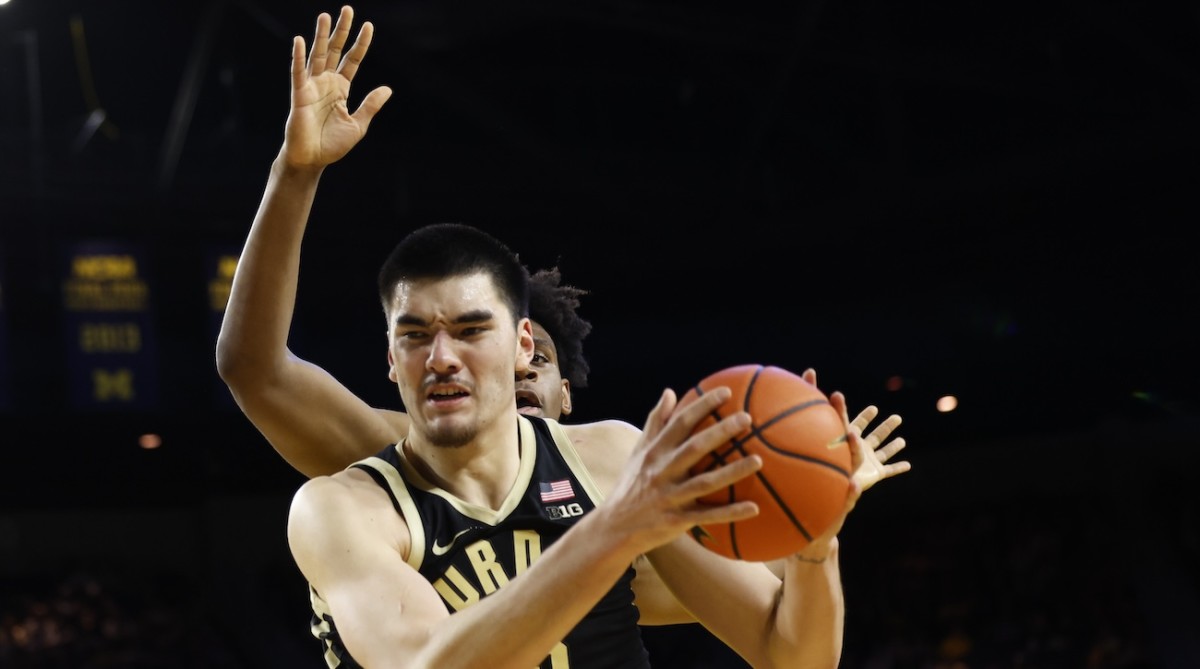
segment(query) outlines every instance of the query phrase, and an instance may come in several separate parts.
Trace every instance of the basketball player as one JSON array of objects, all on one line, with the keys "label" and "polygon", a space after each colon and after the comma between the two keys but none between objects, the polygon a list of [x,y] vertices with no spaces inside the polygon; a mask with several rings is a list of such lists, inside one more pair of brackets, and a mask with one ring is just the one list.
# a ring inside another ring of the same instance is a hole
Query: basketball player
[{"label": "basketball player", "polygon": [[[678,600],[755,667],[799,660],[834,665],[840,653],[842,606],[836,559],[836,529],[809,545],[777,578],[763,565],[727,560],[705,550],[684,534],[696,524],[742,520],[757,512],[751,503],[704,506],[696,498],[754,473],[762,464],[756,457],[741,460],[704,475],[690,477],[686,467],[748,426],[748,416],[739,412],[690,438],[693,427],[729,395],[719,390],[676,412],[674,393],[666,390],[641,431],[620,421],[570,425],[518,415],[511,394],[511,378],[532,356],[532,329],[524,316],[528,276],[514,255],[482,231],[453,223],[417,228],[398,245],[380,273],[380,295],[394,329],[388,359],[412,425],[403,441],[336,475],[312,478],[296,493],[287,529],[294,558],[312,587],[313,610],[322,618],[331,666],[382,666],[409,657],[413,666],[647,666],[637,626],[639,615],[653,620],[657,612],[634,605],[632,562],[645,553]],[[845,503],[847,513],[861,490],[855,481]],[[845,418],[844,397],[834,392],[830,399]]]},{"label": "basketball player", "polygon": [[[345,153],[352,145],[360,139],[366,126],[365,122],[369,122],[370,118],[386,98],[387,92],[376,91],[369,95],[359,112],[356,112],[354,116],[350,116],[344,106],[344,98],[346,91],[344,88],[341,92],[341,97],[337,99],[334,109],[341,114],[343,123],[340,127],[345,130],[344,121],[348,118],[352,119],[352,123],[356,128],[356,132],[352,133],[348,144],[339,152],[335,150],[333,153],[326,156],[317,156],[319,159],[308,165],[320,164],[320,167],[307,169],[301,168],[297,168],[297,164],[292,160],[298,155],[303,155],[306,147],[312,144],[306,145],[302,142],[294,142],[293,139],[300,136],[293,131],[297,128],[303,129],[306,120],[303,115],[312,113],[312,109],[305,109],[306,105],[303,95],[293,95],[293,115],[289,118],[288,131],[288,140],[285,144],[285,152],[281,154],[280,159],[276,161],[276,164],[272,171],[272,177],[269,183],[266,196],[264,197],[263,206],[260,210],[259,218],[256,222],[255,227],[259,228],[261,223],[264,229],[269,229],[265,222],[277,219],[281,219],[296,218],[295,214],[299,212],[299,218],[307,218],[307,208],[311,205],[313,195],[315,191],[316,180],[319,176],[320,170],[326,164],[335,160]],[[678,424],[673,433],[668,428],[667,433],[659,431],[660,421],[665,415],[669,407],[673,404],[674,400],[673,396],[669,392],[664,395],[663,401],[658,410],[652,414],[652,419],[648,423],[648,427],[654,428],[648,432],[646,437],[639,439],[632,435],[636,435],[636,430],[626,424],[613,422],[605,424],[595,424],[591,426],[554,426],[550,424],[543,424],[538,421],[528,421],[529,425],[534,426],[534,434],[541,435],[539,441],[546,445],[546,439],[547,435],[554,437],[553,441],[557,444],[566,442],[561,440],[569,439],[573,440],[580,456],[580,460],[588,463],[588,469],[593,471],[589,474],[597,479],[595,482],[600,484],[599,489],[592,485],[593,491],[586,490],[587,486],[584,481],[577,476],[576,469],[572,468],[570,473],[563,472],[567,476],[567,480],[578,486],[572,486],[572,491],[577,491],[582,488],[586,494],[580,494],[580,510],[586,509],[590,511],[592,505],[596,501],[595,497],[600,497],[603,489],[616,487],[620,490],[621,486],[615,485],[619,479],[614,475],[620,471],[615,469],[614,460],[605,454],[611,454],[612,450],[620,451],[624,445],[624,450],[628,451],[632,449],[635,444],[641,444],[643,448],[647,447],[646,444],[652,445],[658,442],[655,440],[668,439],[662,435],[669,433],[676,439],[682,438],[686,433]],[[314,582],[314,587],[319,582],[327,582],[331,584],[328,589],[315,588],[317,592],[323,592],[326,596],[326,601],[318,597],[314,599],[314,604],[325,602],[329,603],[331,610],[336,612],[340,609],[345,612],[344,615],[334,615],[333,619],[342,620],[342,628],[344,633],[346,633],[346,620],[348,619],[356,623],[350,626],[350,629],[360,629],[357,623],[361,622],[361,616],[366,610],[358,611],[358,606],[348,606],[335,603],[339,600],[344,601],[353,601],[353,596],[348,600],[345,592],[355,592],[355,586],[349,586],[347,590],[343,590],[338,584],[343,582],[339,580],[338,574],[342,572],[332,568],[319,558],[321,548],[325,544],[324,540],[315,542],[305,542],[305,532],[303,528],[311,526],[306,522],[304,510],[307,508],[311,508],[315,509],[315,516],[317,524],[321,521],[328,520],[327,515],[326,507],[322,505],[315,507],[308,507],[308,499],[313,496],[320,498],[324,498],[330,488],[336,491],[343,485],[348,489],[353,489],[359,491],[351,493],[357,497],[361,491],[363,497],[369,498],[371,494],[362,489],[377,491],[377,495],[382,495],[382,489],[361,475],[356,477],[352,475],[356,472],[352,471],[345,474],[339,474],[331,479],[319,479],[311,484],[306,486],[297,497],[296,507],[297,511],[292,523],[293,533],[293,537],[295,541],[294,548],[296,549],[297,561],[302,563],[302,567],[307,566],[306,574],[310,571],[320,572],[315,577],[309,576]],[[467,480],[458,479],[458,474],[453,470],[447,470],[446,466],[449,460],[442,458],[444,454],[443,450],[435,448],[429,451],[430,445],[425,443],[424,447],[417,446],[424,439],[430,436],[427,431],[428,425],[421,426],[422,420],[429,416],[423,416],[421,412],[417,412],[417,417],[409,434],[411,446],[412,451],[403,451],[392,448],[387,449],[382,455],[384,456],[383,460],[392,459],[392,463],[389,465],[380,464],[377,460],[372,460],[373,463],[379,466],[385,471],[390,471],[386,468],[391,466],[402,480],[404,476],[412,476],[417,479],[423,478],[420,475],[423,470],[427,476],[435,481],[442,482],[438,480],[443,478],[446,484],[443,488],[450,491],[450,494],[454,492],[453,488],[457,487],[456,482],[464,485],[463,490],[466,498],[472,497],[472,492],[476,496],[480,496],[483,504],[477,508],[469,507],[475,510],[483,509],[486,510],[493,507],[488,506],[488,499],[491,499],[490,503],[494,505],[497,501],[496,496],[499,488],[493,489],[489,495],[487,488],[495,483],[493,473],[489,471],[485,472],[472,471],[472,477],[481,476],[481,479],[471,478],[469,486]],[[325,79],[327,83],[330,78],[342,80],[347,88],[349,84],[349,79],[353,77],[353,73],[366,50],[366,45],[369,40],[370,35],[369,27],[364,27],[364,30],[360,37],[359,43],[354,46],[348,54],[340,73],[334,73],[333,68],[337,65],[338,61],[337,55],[344,44],[349,31],[349,15],[347,10],[343,10],[343,13],[339,23],[338,31],[337,29],[331,42],[329,38],[329,21],[328,17],[322,17],[323,25],[323,29],[318,29],[318,37],[314,44],[313,56],[310,63],[311,71],[308,73],[304,72],[303,59],[303,49],[302,40],[298,44],[298,51],[293,54],[299,64],[297,70],[294,74],[294,84],[297,89],[307,85],[314,80]],[[668,565],[681,564],[688,570],[704,569],[709,562],[708,558],[713,557],[705,554],[707,552],[702,549],[700,554],[696,555],[694,550],[689,552],[689,548],[695,548],[689,540],[684,542],[685,545],[681,548],[667,548],[656,551],[652,554],[652,559],[663,561]],[[416,533],[412,524],[421,521],[421,514],[412,508],[408,508],[411,513],[406,513],[397,517],[395,524],[396,531],[394,535],[389,535],[389,543],[395,542],[393,547],[401,549],[397,552],[402,554],[406,552],[413,553],[420,540],[420,536]],[[432,291],[432,302],[440,305],[451,306],[455,305],[455,300],[442,295],[441,288],[461,286],[460,281],[469,281],[482,282],[483,285],[473,287],[478,288],[485,289],[488,284],[495,283],[491,278],[475,275],[465,276],[452,275],[444,278],[445,280],[440,279],[431,282],[433,286],[438,289]],[[397,355],[398,351],[402,353],[406,350],[403,344],[394,341],[392,355],[393,359],[392,370],[392,375],[398,382],[401,392],[402,397],[409,401],[412,393],[418,392],[419,388],[419,382],[415,382],[404,373],[406,367],[398,362],[398,359],[407,357],[404,355]],[[512,335],[514,343],[520,342],[519,346],[516,350],[517,354],[516,359],[510,363],[514,374],[519,365],[524,367],[527,353],[524,351],[528,348],[525,343],[526,337],[526,329],[527,325],[523,325],[523,320],[519,318],[520,309],[510,307],[506,309],[497,309],[495,313],[507,312],[507,316],[518,326],[515,333]],[[447,327],[439,323],[437,326],[429,330],[425,330],[425,324],[418,327],[419,332],[415,331],[411,332],[406,331],[403,338],[406,341],[411,335],[419,339],[423,337],[431,336],[434,340],[444,336],[453,341],[456,346],[461,346],[468,350],[473,350],[471,342],[463,341],[459,341],[459,336],[453,336],[448,332],[456,327]],[[472,441],[466,448],[466,452],[478,452],[481,458],[487,460],[491,460],[496,457],[499,457],[499,461],[503,461],[505,457],[519,457],[519,461],[523,463],[525,462],[526,453],[523,451],[519,454],[508,453],[508,456],[495,456],[496,450],[482,443],[487,440],[477,439]],[[428,398],[431,402],[438,403],[450,402],[455,403],[464,403],[470,406],[475,406],[477,402],[479,408],[491,407],[494,402],[484,400],[491,400],[494,393],[488,394],[478,392],[478,387],[475,392],[455,400],[439,400]],[[477,360],[481,361],[478,367],[470,365],[464,364],[461,369],[463,373],[470,372],[473,374],[478,374],[479,378],[475,380],[477,383],[481,379],[490,379],[494,382],[494,376],[487,373],[494,365],[492,364],[483,364],[483,362],[492,363],[496,363],[495,356],[478,356]],[[399,283],[404,288],[402,301],[405,305],[410,304],[413,298],[422,298],[431,294],[422,292],[424,288],[428,288],[423,280],[413,283],[402,281]],[[840,630],[840,585],[835,595],[830,593],[830,599],[826,603],[827,608],[833,611],[835,615],[834,627]],[[528,572],[531,574],[536,573],[548,573],[547,578],[553,578],[555,574],[562,573],[561,569],[556,569],[553,567],[541,567],[542,562],[539,561],[534,564],[529,566]],[[827,565],[818,569],[814,567],[810,569],[817,571],[822,575],[820,580],[828,580],[831,571],[834,576],[836,582],[836,564],[833,559],[826,563],[820,563]],[[836,540],[833,535],[813,544],[819,549],[822,547],[831,554],[835,552]],[[499,578],[507,579],[512,573],[505,576],[503,568],[498,566],[499,571],[495,572],[489,572],[492,579],[492,586],[497,587],[498,581],[494,580]],[[515,587],[511,584],[506,588],[505,593],[497,593],[504,595],[511,591],[515,592],[525,590],[533,590],[536,594],[538,586],[529,586]],[[422,608],[422,602],[427,605],[429,592],[425,595],[413,595],[417,598],[414,604],[415,608],[419,610]],[[344,520],[349,520],[344,518],[336,521],[335,526],[328,529],[333,530],[338,529],[346,532],[348,527],[353,526],[353,522],[346,524],[341,523]],[[289,280],[290,285],[288,288],[293,298],[294,296],[294,276],[297,269],[290,263],[284,267],[291,267],[291,277]],[[365,640],[360,643],[364,644],[362,652],[364,657],[369,657],[373,651],[373,647],[372,642]],[[393,314],[396,309],[401,308],[401,305],[391,304],[391,297],[385,297],[385,303],[389,314]],[[342,648],[336,634],[332,634],[327,638],[330,642],[331,649],[338,648]],[[260,244],[270,244],[273,236],[269,233],[263,233],[258,242]],[[721,511],[714,511],[727,513],[735,515],[747,512],[744,508],[732,508]],[[394,493],[402,496],[407,493],[417,494],[407,487],[402,485],[398,490],[394,489]],[[556,549],[558,553],[552,553],[548,551],[544,559],[548,561],[551,555],[560,555],[565,551],[569,557],[571,554],[570,549]],[[683,421],[682,425],[686,425],[689,419],[682,414],[672,418],[670,425],[675,425],[675,421]],[[438,549],[442,544],[438,544],[439,538],[431,535],[432,538],[431,549],[435,555]],[[475,606],[469,611],[472,622],[485,614],[474,612],[480,609]],[[795,566],[790,564],[786,575],[784,576],[795,582],[798,578],[790,573],[796,570]],[[261,253],[256,256],[254,254],[248,253],[243,255],[243,264],[249,258],[259,257],[259,261],[263,261],[263,254]],[[835,393],[831,398],[835,401],[844,412],[844,403],[839,395]],[[337,124],[328,125],[322,124],[321,127],[326,133],[330,132],[327,128],[333,127],[332,132],[337,132],[338,128]],[[470,546],[478,546],[491,545],[489,541],[473,540]],[[438,647],[436,643],[432,645],[421,645],[422,648],[430,648],[428,652],[436,654]],[[632,450],[636,457],[643,458],[648,457],[643,450]],[[489,324],[499,323],[503,324],[507,321],[503,318],[494,318],[488,321]],[[525,436],[529,428],[523,418],[520,423],[523,427],[521,434]],[[648,609],[643,612],[643,618],[653,618],[654,614],[652,610]],[[247,250],[249,251],[251,247],[255,242],[253,231],[251,237],[247,242]],[[416,561],[420,562],[422,560],[421,556],[411,554],[408,556],[410,561]],[[886,461],[886,457],[881,457],[878,463],[872,463],[872,465],[878,468],[882,468],[882,463]],[[547,541],[543,548],[555,539],[551,534],[546,534],[544,538]],[[486,584],[481,584],[476,593],[482,592],[486,594],[488,589]],[[288,235],[286,230],[280,231],[276,229],[275,234],[277,238],[281,234],[285,239]],[[474,622],[461,623],[459,627],[467,626],[464,629],[473,629]],[[510,411],[515,414],[515,408],[512,403],[510,395],[507,405]],[[403,581],[407,583],[408,579],[407,573],[401,568],[400,573]],[[336,145],[328,141],[324,141],[319,145],[325,148]],[[334,651],[331,656],[327,656],[330,660],[331,664],[335,664],[335,659],[338,653]],[[459,594],[465,599],[462,601],[471,601],[471,597],[466,593],[460,592]],[[390,485],[394,485],[395,477],[384,476],[384,481],[391,481]],[[632,476],[634,481],[641,474],[631,473],[626,475],[627,480]],[[285,314],[283,320],[283,329],[286,333],[286,325],[289,315]],[[445,613],[445,608],[448,604],[453,608],[450,600],[446,598],[446,603],[443,605],[442,612]],[[733,472],[728,474],[729,476],[744,475],[748,472]],[[534,663],[541,657],[545,657],[545,652],[532,662],[524,664],[524,667]],[[495,328],[487,329],[488,332],[503,331],[504,328]],[[724,565],[725,560],[717,558],[722,564],[720,565],[722,569],[728,568],[728,565]],[[320,376],[319,373],[313,378],[321,383],[315,383],[316,386],[324,382],[320,380]],[[584,591],[577,592],[583,597],[587,598],[587,591],[585,587]],[[438,473],[439,468],[450,475],[444,477]],[[532,342],[532,328],[529,328],[528,337]],[[366,627],[361,629],[370,629],[370,625],[376,624],[368,621]],[[574,543],[587,542],[587,539],[578,539]],[[757,574],[758,579],[762,577],[762,573],[757,571],[752,573]],[[336,502],[339,495],[335,492],[332,496]],[[671,518],[674,524],[678,525],[678,518]],[[848,498],[848,508],[852,505],[853,500]],[[406,406],[421,406],[412,404],[406,400]],[[712,614],[717,618],[720,618],[719,611]],[[490,434],[495,432],[493,429],[484,430]],[[428,304],[419,299],[416,304]],[[509,461],[508,468],[511,471],[513,463]],[[689,526],[697,521],[693,520],[685,524]],[[446,538],[440,535],[443,544],[446,543]],[[414,590],[421,590],[414,585],[409,585]],[[521,595],[514,595],[517,600],[521,601]],[[507,298],[498,300],[503,303],[508,302]],[[704,606],[698,605],[699,610],[706,610]],[[328,55],[323,55],[326,48],[329,48]],[[356,636],[357,632],[348,632],[349,635]],[[346,666],[354,666],[346,659]],[[469,532],[475,531],[467,527],[464,531]],[[298,193],[304,196],[298,198],[294,196]],[[494,383],[491,383],[487,388],[494,388]],[[239,267],[239,274],[246,268]],[[456,459],[457,455],[452,455],[449,459]],[[877,474],[875,480],[884,477]],[[330,481],[337,481],[338,485],[333,485]],[[357,642],[351,642],[349,646],[353,647]],[[568,452],[572,452],[569,447],[564,447]],[[437,500],[425,499],[425,501],[432,501],[436,503]],[[635,514],[635,517],[642,518],[641,514]],[[432,533],[436,528],[427,528]],[[550,652],[550,657],[555,657],[554,652]],[[714,437],[723,441],[725,437]],[[506,453],[505,449],[500,449],[500,453]],[[815,547],[811,546],[805,551],[807,552]],[[786,603],[789,599],[785,596],[783,601]],[[382,631],[386,632],[392,628],[388,627]],[[859,444],[857,437],[855,435],[854,441]],[[857,491],[850,496],[857,497]],[[614,505],[619,509],[620,505],[613,502]],[[369,588],[368,591],[376,592],[373,588]],[[489,301],[488,304],[493,307],[496,306]],[[618,494],[614,499],[622,499]],[[484,625],[483,629],[489,629],[488,625]],[[545,457],[553,458],[552,453]],[[646,517],[648,519],[653,518],[652,514]],[[270,422],[270,416],[264,421]],[[503,472],[505,468],[501,467],[499,471]],[[624,587],[620,586],[622,593],[624,592]],[[386,588],[385,591],[391,591],[392,588]],[[303,103],[298,108],[297,102]],[[518,569],[510,564],[511,569]],[[441,592],[442,596],[446,597],[445,592]],[[295,208],[297,205],[301,206],[299,210]],[[418,451],[419,450],[424,453],[423,457]],[[622,579],[626,578],[629,574],[625,574]],[[523,582],[530,579],[525,579],[517,582]],[[821,590],[831,590],[828,588],[818,589]],[[745,565],[734,568],[741,569]],[[840,640],[836,645],[840,648]],[[550,492],[551,495],[563,493],[556,493]],[[578,531],[573,536],[579,536]],[[436,586],[433,592],[438,592]],[[329,140],[328,134],[324,139]],[[491,286],[494,290],[498,286]],[[467,412],[474,413],[474,409]],[[339,516],[336,512],[329,512]],[[462,549],[461,545],[455,549]],[[304,93],[304,90],[300,90],[299,93]],[[295,389],[288,388],[289,392]],[[319,403],[314,406],[323,406]],[[869,469],[870,468],[865,468],[859,472]],[[499,479],[503,479],[503,476],[498,476]],[[395,565],[390,565],[391,568],[395,568]],[[367,577],[365,573],[360,576]],[[236,300],[231,299],[231,304]],[[298,109],[303,113],[297,113]],[[380,297],[384,297],[383,291]],[[251,415],[249,409],[247,415]],[[488,422],[491,426],[494,422]],[[357,485],[361,483],[365,483],[365,485]],[[459,555],[460,559],[466,559]],[[570,568],[566,569],[570,574]],[[403,595],[399,599],[404,600]],[[551,611],[557,611],[557,609],[551,609]],[[386,644],[386,640],[380,643]],[[333,595],[329,594],[332,589]],[[438,597],[434,596],[435,602]],[[440,617],[437,622],[441,623]],[[299,235],[296,233],[297,241]],[[452,294],[456,291],[449,291]],[[539,459],[542,454],[539,452]],[[789,622],[796,622],[794,619]],[[362,113],[365,109],[367,113]],[[487,289],[482,292],[487,293]],[[242,401],[241,396],[238,401]],[[326,418],[322,414],[322,419]],[[257,420],[255,424],[260,424]],[[459,450],[455,448],[455,453]],[[857,454],[861,457],[861,452]],[[855,478],[860,478],[861,474]],[[675,513],[680,513],[677,509]],[[494,527],[493,529],[488,531],[495,531]],[[452,573],[447,570],[447,574]],[[801,578],[799,580],[803,581],[805,579]],[[399,641],[403,644],[403,639]],[[762,652],[761,647],[758,652]],[[496,352],[491,351],[492,355]],[[478,567],[477,562],[474,566]],[[587,574],[591,575],[590,570]],[[456,612],[455,617],[459,616]],[[492,296],[496,298],[501,296]],[[669,526],[673,523],[667,523]],[[407,540],[407,546],[404,545]],[[335,563],[340,560],[334,560]],[[497,649],[502,647],[498,645]],[[228,321],[229,315],[226,316]],[[462,501],[463,497],[458,500]],[[361,126],[357,125],[361,122]],[[296,254],[298,257],[298,249]],[[279,271],[276,267],[275,271]],[[512,378],[511,374],[508,378]],[[336,385],[335,381],[332,385]],[[517,435],[509,435],[514,437]],[[389,441],[385,443],[393,443]],[[386,499],[385,495],[382,499]],[[458,506],[453,504],[450,506]],[[569,532],[567,536],[571,536]],[[454,582],[452,578],[450,582]],[[325,621],[330,623],[333,621]],[[382,620],[378,622],[386,622]],[[417,623],[419,627],[421,623]],[[818,653],[821,651],[813,651]],[[493,660],[492,664],[496,664]],[[264,255],[269,256],[269,253]],[[443,583],[448,583],[444,580]],[[712,606],[707,607],[712,609]],[[434,618],[439,618],[435,615]],[[805,646],[810,646],[806,643]],[[553,648],[558,648],[558,645]],[[505,440],[500,439],[501,442]],[[523,534],[520,536],[527,536]],[[684,590],[686,593],[686,586]],[[336,660],[340,662],[343,660]],[[301,225],[301,231],[303,226]],[[419,346],[414,348],[420,348]],[[553,449],[548,450],[553,451]]]}]

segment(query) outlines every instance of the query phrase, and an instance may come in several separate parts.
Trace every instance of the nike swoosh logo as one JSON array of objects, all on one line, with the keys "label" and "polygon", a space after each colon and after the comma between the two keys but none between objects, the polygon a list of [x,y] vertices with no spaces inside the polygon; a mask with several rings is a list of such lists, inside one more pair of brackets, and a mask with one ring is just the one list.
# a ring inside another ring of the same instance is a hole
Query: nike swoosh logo
[{"label": "nike swoosh logo", "polygon": [[431,549],[433,554],[436,556],[441,556],[447,553],[454,545],[458,538],[476,528],[467,528],[454,535],[447,544],[443,546],[439,545],[436,538]]}]

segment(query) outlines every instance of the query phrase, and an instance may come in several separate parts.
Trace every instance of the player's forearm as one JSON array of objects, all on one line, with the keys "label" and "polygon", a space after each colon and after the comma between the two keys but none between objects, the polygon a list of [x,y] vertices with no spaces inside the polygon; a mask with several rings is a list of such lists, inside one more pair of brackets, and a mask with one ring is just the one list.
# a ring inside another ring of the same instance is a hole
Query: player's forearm
[{"label": "player's forearm", "polygon": [[796,667],[830,669],[837,665],[842,643],[843,607],[840,577],[835,546],[829,545],[814,552],[813,556],[825,558],[820,562],[800,562],[792,557],[780,562],[778,575],[762,563],[733,562],[698,545],[690,537],[684,537],[668,545],[647,554],[665,583],[694,617],[756,668]]},{"label": "player's forearm", "polygon": [[830,669],[839,665],[842,650],[845,612],[838,554],[838,544],[835,537],[827,546],[814,551],[806,550],[800,554],[785,559],[783,587],[774,616],[773,630],[769,642],[769,653],[774,667]]},{"label": "player's forearm", "polygon": [[272,165],[265,191],[238,263],[218,340],[217,359],[219,370],[227,381],[238,376],[263,373],[262,367],[279,363],[284,355],[295,302],[301,244],[320,175],[320,170],[303,170],[285,167],[283,159],[276,159]]},{"label": "player's forearm", "polygon": [[[773,619],[780,596],[780,579],[762,564],[749,562],[734,562],[701,546],[690,537],[685,536],[646,554],[657,573],[681,605],[709,630],[755,667],[769,667],[769,635],[774,625]],[[649,619],[656,620],[660,612],[653,612]]]}]

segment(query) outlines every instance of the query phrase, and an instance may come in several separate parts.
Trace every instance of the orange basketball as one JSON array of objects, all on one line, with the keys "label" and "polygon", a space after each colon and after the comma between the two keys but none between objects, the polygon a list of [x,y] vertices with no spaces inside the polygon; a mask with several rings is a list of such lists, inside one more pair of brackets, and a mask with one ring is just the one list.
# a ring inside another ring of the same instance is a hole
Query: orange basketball
[{"label": "orange basketball", "polygon": [[692,467],[693,475],[756,453],[764,460],[761,470],[733,485],[703,497],[701,501],[718,505],[753,499],[761,509],[756,517],[732,523],[696,526],[691,535],[706,548],[730,558],[752,561],[771,561],[800,551],[829,527],[843,510],[851,479],[851,457],[844,421],[822,392],[800,376],[779,367],[752,364],[728,367],[705,378],[680,398],[680,407],[717,386],[728,386],[733,395],[697,426],[698,431],[737,411],[744,410],[752,416],[751,428],[713,451]]}]

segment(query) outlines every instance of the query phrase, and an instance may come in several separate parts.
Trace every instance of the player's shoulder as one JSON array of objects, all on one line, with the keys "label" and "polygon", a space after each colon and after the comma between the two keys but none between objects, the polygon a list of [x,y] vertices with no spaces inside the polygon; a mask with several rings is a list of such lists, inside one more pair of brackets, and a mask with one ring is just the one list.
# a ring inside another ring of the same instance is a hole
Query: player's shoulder
[{"label": "player's shoulder", "polygon": [[289,515],[293,521],[299,520],[319,525],[329,522],[338,522],[338,518],[344,514],[354,514],[388,500],[387,493],[366,473],[354,467],[333,474],[314,477],[302,483],[294,494]]},{"label": "player's shoulder", "polygon": [[640,430],[632,425],[621,420],[606,420],[595,422],[567,425],[563,427],[583,463],[606,494],[610,491],[625,463],[634,449],[640,436]]},{"label": "player's shoulder", "polygon": [[302,572],[317,587],[332,575],[331,566],[343,562],[347,553],[371,554],[363,546],[381,545],[400,551],[403,556],[409,549],[408,527],[402,516],[392,510],[390,497],[365,471],[349,469],[334,474],[315,477],[304,482],[294,494],[287,521],[287,537],[291,552]]},{"label": "player's shoulder", "polygon": [[586,423],[570,424],[562,424],[563,430],[577,448],[590,448],[594,446],[599,446],[611,449],[626,445],[631,448],[641,434],[640,429],[625,421],[614,419]]}]

